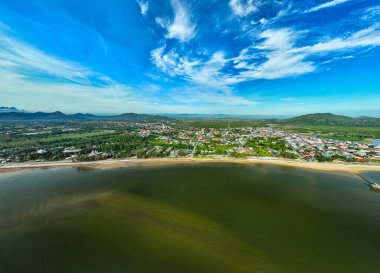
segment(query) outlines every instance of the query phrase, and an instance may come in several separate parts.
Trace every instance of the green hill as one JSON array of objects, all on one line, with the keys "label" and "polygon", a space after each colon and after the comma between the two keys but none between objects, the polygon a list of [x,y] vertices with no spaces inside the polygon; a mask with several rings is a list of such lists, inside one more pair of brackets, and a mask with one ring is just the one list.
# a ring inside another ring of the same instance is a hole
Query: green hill
[{"label": "green hill", "polygon": [[294,125],[310,125],[333,126],[343,126],[364,127],[380,127],[380,118],[364,117],[354,118],[346,116],[331,114],[333,113],[316,113],[314,114],[308,114],[288,119],[282,121],[282,123]]}]

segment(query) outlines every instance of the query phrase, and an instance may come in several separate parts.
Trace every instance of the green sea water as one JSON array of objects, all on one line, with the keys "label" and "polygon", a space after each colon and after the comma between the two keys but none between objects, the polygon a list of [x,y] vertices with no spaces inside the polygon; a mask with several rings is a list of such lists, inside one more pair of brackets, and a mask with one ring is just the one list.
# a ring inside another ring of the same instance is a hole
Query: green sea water
[{"label": "green sea water", "polygon": [[[16,173],[0,174],[0,273],[58,273],[62,272],[79,273],[111,273],[115,272],[148,273],[214,273],[286,272],[291,273],[349,273],[380,272],[380,193],[372,192],[362,180],[352,175],[317,172],[287,167],[264,165],[214,164],[152,167],[136,167],[102,170],[69,167],[46,169],[33,169]],[[379,174],[367,174],[374,180]]]}]

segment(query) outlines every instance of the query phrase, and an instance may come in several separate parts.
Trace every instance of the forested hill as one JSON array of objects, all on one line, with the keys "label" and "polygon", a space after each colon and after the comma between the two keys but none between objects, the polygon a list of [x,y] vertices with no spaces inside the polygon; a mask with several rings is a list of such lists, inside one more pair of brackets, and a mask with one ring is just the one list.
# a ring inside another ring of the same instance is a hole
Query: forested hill
[{"label": "forested hill", "polygon": [[337,115],[330,113],[316,113],[314,114],[308,114],[288,119],[282,120],[281,123],[295,125],[310,125],[333,126],[340,126],[361,127],[380,127],[380,118],[364,117],[353,118],[347,116]]},{"label": "forested hill", "polygon": [[135,122],[152,121],[163,121],[172,120],[169,118],[164,116],[143,114],[127,113],[119,115],[107,116],[99,116],[91,114],[84,114],[80,113],[74,114],[65,114],[61,112],[57,111],[52,113],[38,112],[34,113],[18,112],[12,112],[0,113],[0,120],[17,121],[27,121],[50,120],[63,120],[61,121],[68,120],[118,120]]},{"label": "forested hill", "polygon": [[[0,121],[47,121],[84,120],[114,120],[136,122],[158,122],[174,120],[177,119],[175,117],[171,118],[160,115],[139,114],[133,113],[126,113],[118,115],[109,115],[111,116],[76,113],[78,114],[67,114],[57,111],[52,113],[40,112],[31,113],[27,112],[0,112]],[[364,116],[356,118],[328,113],[316,113],[312,114],[308,114],[286,119],[261,119],[242,117],[233,117],[234,122],[244,121],[249,124],[250,122],[254,120],[263,122],[283,124],[288,125],[331,126],[363,127],[380,127],[380,118],[366,117]],[[213,118],[214,121],[231,123],[231,119],[221,118]],[[194,118],[197,122],[204,120],[204,118]]]}]

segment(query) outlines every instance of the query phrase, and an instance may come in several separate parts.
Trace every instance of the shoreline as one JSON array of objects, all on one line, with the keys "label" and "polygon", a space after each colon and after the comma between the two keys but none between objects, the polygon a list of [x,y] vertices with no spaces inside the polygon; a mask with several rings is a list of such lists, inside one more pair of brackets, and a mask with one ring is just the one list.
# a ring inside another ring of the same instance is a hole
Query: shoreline
[{"label": "shoreline", "polygon": [[359,174],[364,172],[379,171],[380,173],[380,165],[369,165],[349,163],[327,163],[311,162],[298,160],[271,158],[249,158],[243,159],[224,157],[200,158],[188,158],[155,158],[139,159],[135,158],[117,159],[111,159],[95,161],[83,162],[60,161],[52,162],[31,162],[8,164],[0,167],[0,174],[5,173],[17,172],[33,168],[55,168],[71,166],[74,167],[86,167],[100,169],[105,169],[138,166],[157,166],[168,165],[209,163],[227,163],[250,164],[262,164],[284,166],[297,168],[301,168],[318,171],[331,172],[344,172],[354,174]]}]

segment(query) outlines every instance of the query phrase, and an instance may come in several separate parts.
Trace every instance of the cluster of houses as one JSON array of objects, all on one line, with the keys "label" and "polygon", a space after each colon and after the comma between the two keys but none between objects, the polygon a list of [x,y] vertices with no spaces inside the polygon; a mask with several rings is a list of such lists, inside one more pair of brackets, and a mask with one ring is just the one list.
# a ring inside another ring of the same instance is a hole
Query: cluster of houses
[{"label": "cluster of houses", "polygon": [[354,159],[358,161],[364,162],[370,159],[375,160],[380,160],[380,145],[376,145],[375,143],[370,144],[358,142],[323,139],[313,136],[305,136],[294,134],[293,135],[285,137],[285,139],[292,148],[299,153],[300,157],[307,159],[313,159],[316,155],[320,155],[326,158],[331,158],[335,156],[349,160],[350,159]]},{"label": "cluster of houses", "polygon": [[7,149],[4,149],[0,151],[0,164],[4,164],[9,163],[13,161],[12,157],[9,154],[9,153]]},{"label": "cluster of houses", "polygon": [[[248,140],[259,137],[270,138],[280,138],[284,140],[289,149],[287,152],[293,153],[299,158],[306,160],[316,160],[317,157],[323,157],[327,159],[337,157],[349,161],[357,161],[364,162],[370,160],[380,160],[380,141],[369,142],[346,141],[330,139],[307,135],[281,130],[272,126],[266,127],[252,127],[230,128],[215,129],[197,128],[185,130],[183,129],[177,130],[169,126],[163,128],[159,127],[149,129],[143,128],[136,133],[141,136],[148,136],[152,134],[159,134],[157,139],[162,140],[170,144],[179,143],[193,146],[195,151],[197,145],[206,145],[211,149],[199,151],[201,155],[212,155],[216,151],[211,147],[214,145],[232,145],[236,147],[226,150],[227,154],[234,152],[248,154],[252,153],[252,148],[243,146]],[[175,149],[170,151],[172,156],[176,154]],[[275,156],[277,151],[269,151]],[[189,150],[187,154],[192,155],[192,151]]]},{"label": "cluster of houses", "polygon": [[[295,155],[295,157],[312,161],[320,158],[333,159],[337,158],[348,161],[380,161],[380,141],[366,142],[348,141],[336,140],[315,136],[308,134],[297,133],[281,129],[274,125],[269,125],[265,127],[237,127],[231,128],[227,127],[223,128],[200,128],[168,123],[163,124],[157,123],[136,123],[129,126],[128,133],[133,134],[146,138],[151,138],[157,142],[154,146],[143,150],[145,157],[163,156],[168,157],[176,157],[202,155],[218,155],[216,147],[220,150],[222,149],[224,155],[237,154],[254,155],[254,149],[245,143],[253,139],[262,138],[270,141],[275,138],[280,139],[285,143],[287,148],[286,152]],[[109,158],[113,156],[112,151],[105,151],[100,147],[94,147],[90,152],[86,152],[86,158],[93,159]],[[76,159],[84,151],[74,146],[68,146],[66,147],[57,147],[54,149],[60,149],[67,160],[72,159]],[[0,164],[18,161],[17,155],[11,154],[6,148],[0,151]],[[43,147],[38,147],[34,153],[42,157],[50,151]],[[266,151],[272,156],[279,156],[277,151],[269,148]],[[69,128],[69,132],[77,130]],[[158,144],[163,142],[165,145]]]}]

